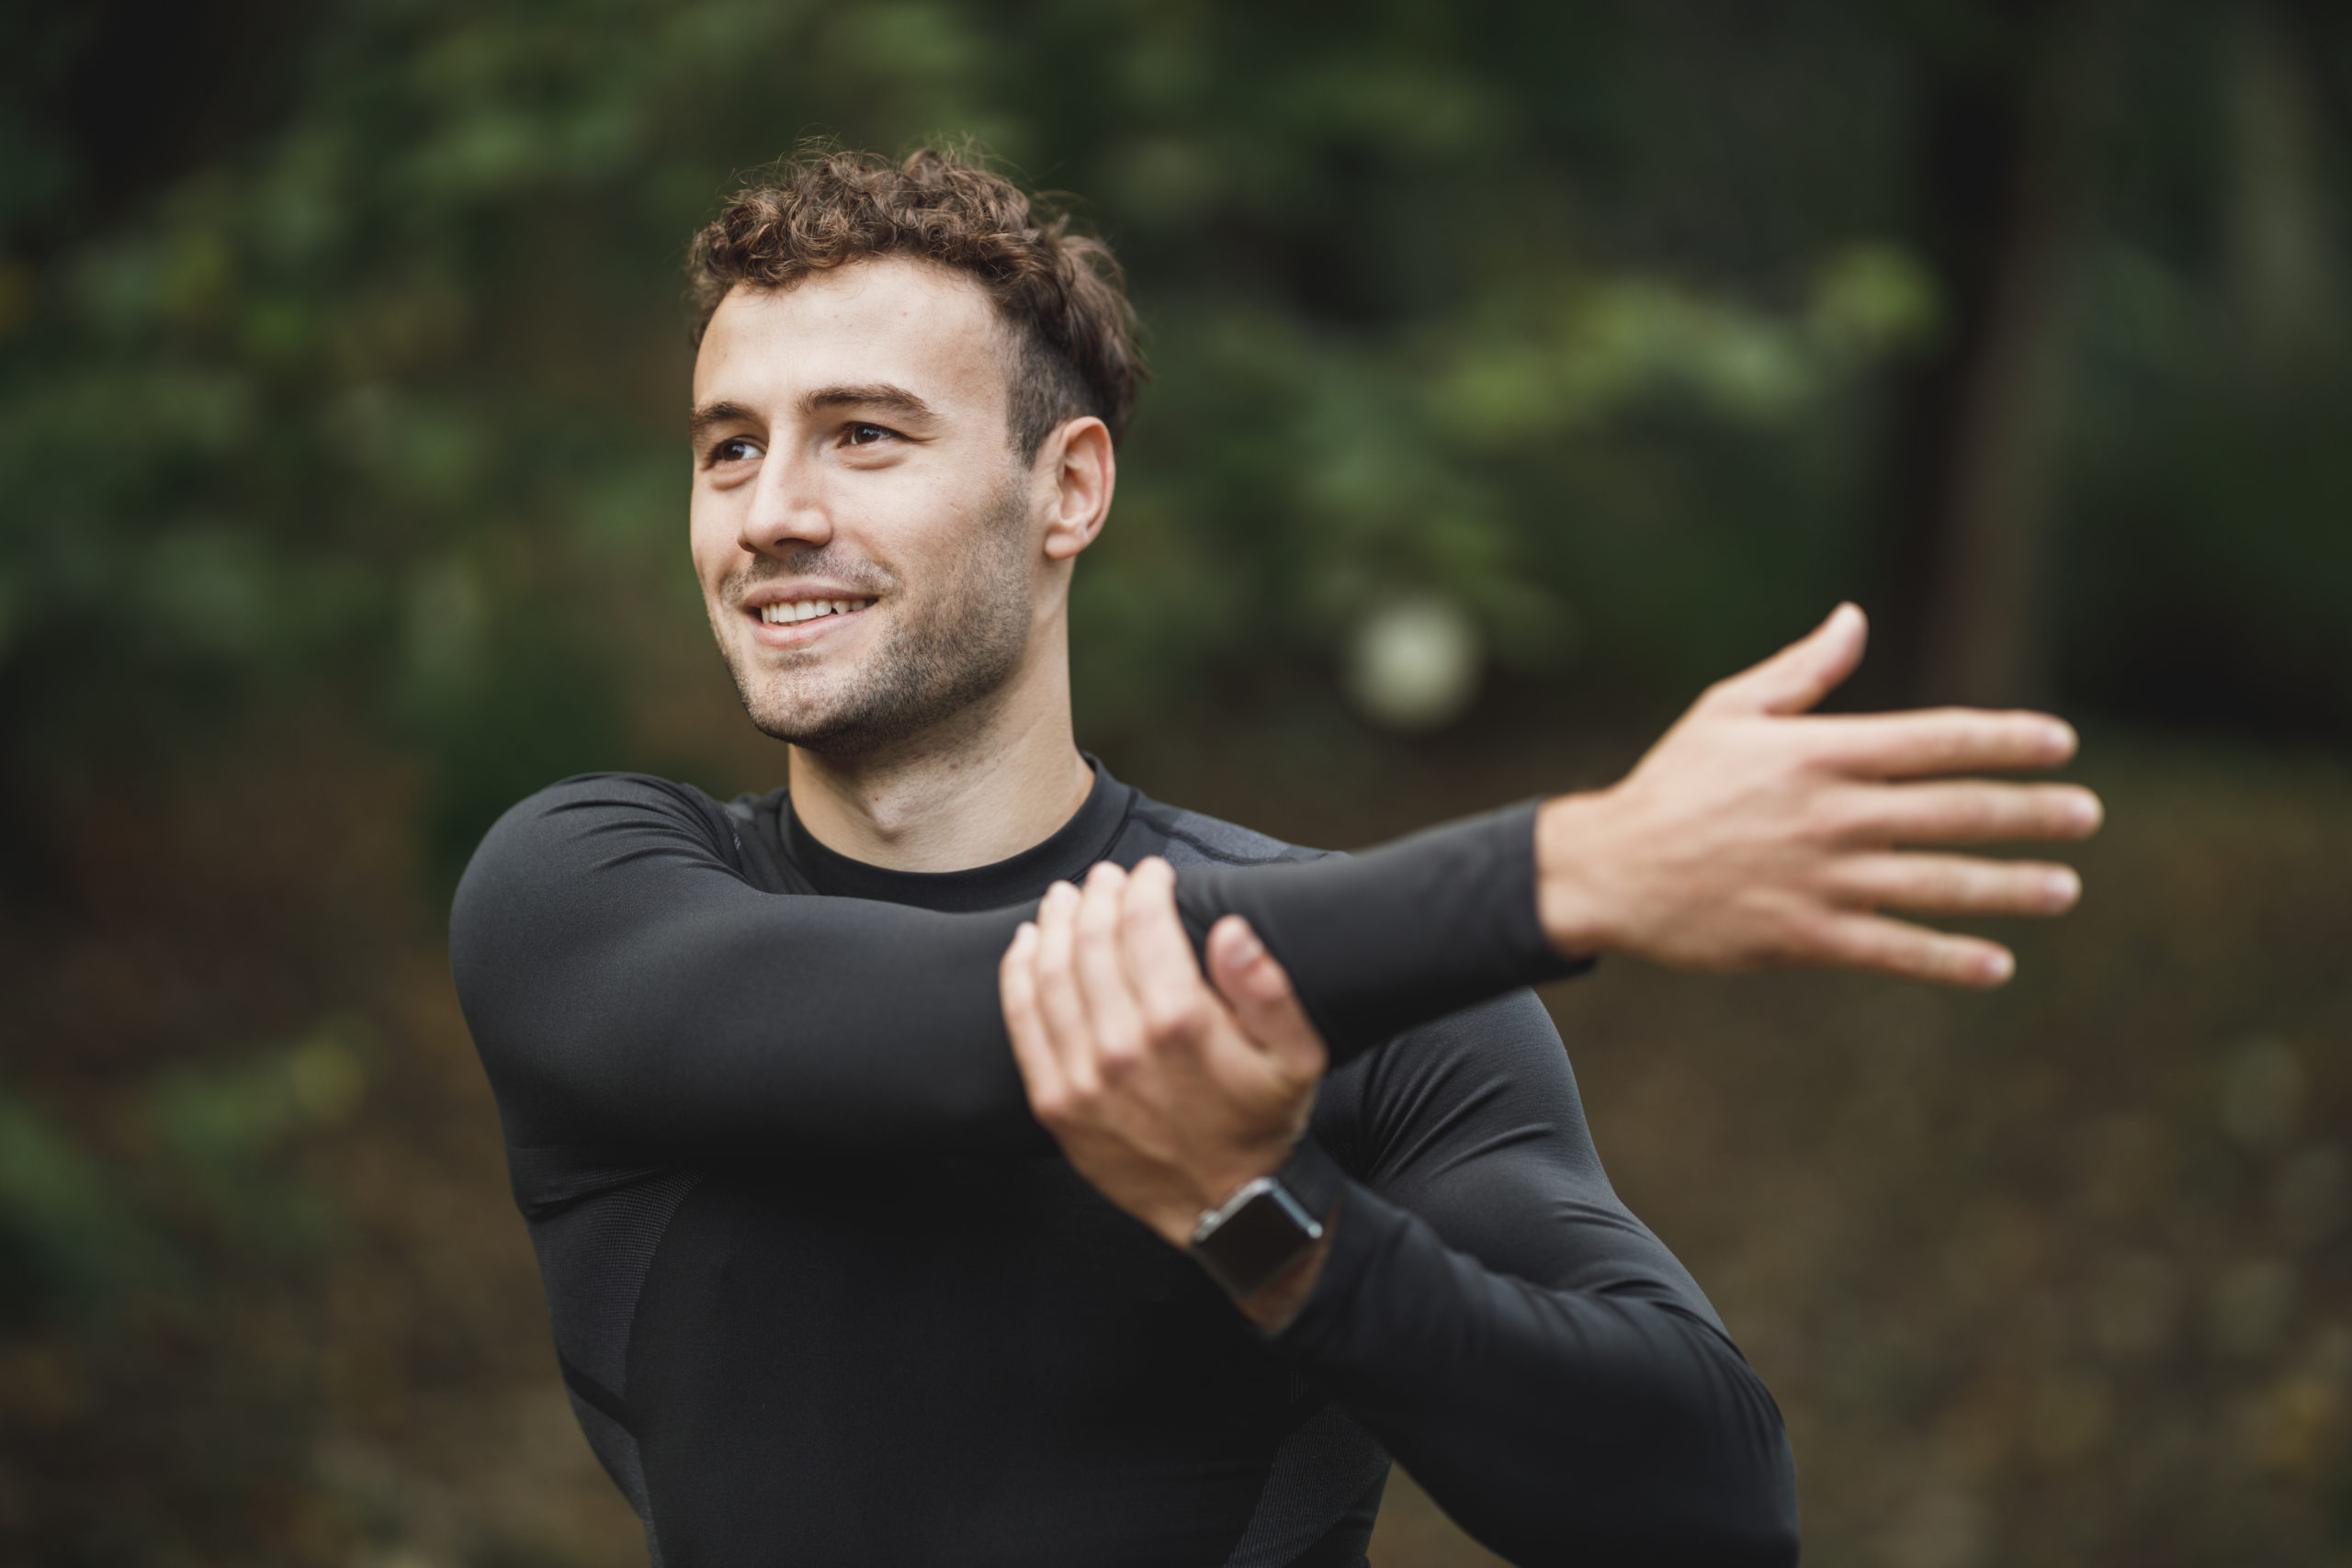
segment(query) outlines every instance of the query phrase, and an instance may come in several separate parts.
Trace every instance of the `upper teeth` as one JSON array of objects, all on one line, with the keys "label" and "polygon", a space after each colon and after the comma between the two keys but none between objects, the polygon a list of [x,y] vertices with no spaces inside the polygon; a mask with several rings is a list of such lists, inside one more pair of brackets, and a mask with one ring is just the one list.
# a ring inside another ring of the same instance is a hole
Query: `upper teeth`
[{"label": "upper teeth", "polygon": [[769,624],[789,624],[830,615],[844,615],[870,604],[872,599],[808,600],[771,603],[760,607],[761,619]]}]

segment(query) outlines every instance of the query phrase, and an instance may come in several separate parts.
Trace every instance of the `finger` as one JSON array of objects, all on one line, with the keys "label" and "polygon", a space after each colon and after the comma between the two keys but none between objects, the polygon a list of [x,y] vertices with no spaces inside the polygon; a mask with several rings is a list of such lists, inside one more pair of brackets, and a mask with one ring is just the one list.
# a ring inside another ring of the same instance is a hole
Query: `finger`
[{"label": "finger", "polygon": [[1823,926],[1815,944],[1804,957],[1809,962],[1960,987],[1987,987],[2005,984],[2014,974],[2015,959],[2007,948],[1990,941],[1939,931],[1876,915],[1850,914],[1833,917]]},{"label": "finger", "polygon": [[1289,976],[1241,917],[1228,914],[1211,930],[1207,945],[1209,978],[1236,1015],[1243,1033],[1267,1052],[1293,1080],[1319,1077],[1329,1062],[1326,1046],[1300,1003]]},{"label": "finger", "polygon": [[1970,780],[1858,787],[1845,803],[1852,837],[1887,843],[1977,843],[2037,840],[2077,840],[2096,833],[2103,819],[2103,805],[2093,792],[2074,784],[2021,784]]},{"label": "finger", "polygon": [[2054,716],[2039,713],[1947,708],[1887,714],[1815,718],[1806,723],[1823,740],[1828,763],[1853,773],[1886,778],[1920,776],[1984,770],[2045,768],[2063,764],[2075,755],[2078,742],[2072,728]]},{"label": "finger", "polygon": [[1041,901],[1037,919],[1039,937],[1034,963],[1039,1015],[1049,1043],[1060,1065],[1066,1088],[1074,1095],[1092,1094],[1101,1083],[1091,1043],[1089,1023],[1074,971],[1074,927],[1080,898],[1076,888],[1066,883],[1057,883]]},{"label": "finger", "polygon": [[1083,1008],[1090,1023],[1093,1047],[1106,1078],[1124,1075],[1139,1061],[1146,1043],[1142,1016],[1128,977],[1120,947],[1122,895],[1129,878],[1123,867],[1105,862],[1095,866],[1087,880],[1072,925],[1074,974]]},{"label": "finger", "polygon": [[1039,933],[1035,922],[1023,922],[1000,965],[1001,999],[1013,1051],[1034,1113],[1049,1125],[1064,1108],[1064,1076],[1039,1010],[1035,970]]},{"label": "finger", "polygon": [[1808,711],[1851,674],[1861,660],[1867,641],[1868,621],[1858,606],[1844,602],[1809,636],[1746,671],[1717,683],[1701,699],[1700,706],[1724,713],[1792,714]]},{"label": "finger", "polygon": [[1152,856],[1140,863],[1127,881],[1121,908],[1121,946],[1129,976],[1133,980],[1146,1026],[1159,1040],[1197,1042],[1204,1036],[1209,998],[1189,938],[1183,929],[1174,899],[1175,873],[1165,860]]},{"label": "finger", "polygon": [[1880,853],[1846,857],[1837,863],[1829,877],[1831,896],[1860,906],[1897,908],[1925,913],[2007,915],[2055,915],[2072,908],[2081,897],[2081,878],[2068,866],[2042,863],[2007,862],[1968,856],[1911,853]]}]

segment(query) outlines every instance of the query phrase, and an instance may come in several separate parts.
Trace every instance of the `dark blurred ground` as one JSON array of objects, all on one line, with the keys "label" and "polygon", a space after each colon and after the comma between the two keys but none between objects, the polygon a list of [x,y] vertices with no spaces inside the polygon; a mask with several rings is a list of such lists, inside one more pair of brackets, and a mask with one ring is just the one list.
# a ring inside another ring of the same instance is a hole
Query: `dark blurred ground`
[{"label": "dark blurred ground", "polygon": [[[2312,0],[1302,4],[537,0],[0,4],[0,1562],[62,1568],[559,1568],[642,1561],[633,1525],[568,1420],[486,1094],[448,988],[440,922],[456,867],[504,805],[566,772],[632,765],[732,791],[776,780],[711,657],[683,557],[681,247],[740,171],[820,130],[883,149],[969,132],[1078,205],[1126,258],[1157,372],[1074,604],[1081,739],[1152,793],[1306,842],[1345,846],[1540,790],[1608,780],[1696,689],[1858,596],[1879,627],[1857,702],[2048,701],[2080,719],[2109,814],[2076,916],[2020,936],[2021,978],[1990,998],[1815,976],[1699,982],[1617,964],[1552,997],[1617,1182],[1696,1272],[1788,1411],[1815,1563],[2304,1564],[2352,1562],[2352,13]],[[1381,1568],[1478,1561],[1401,1480],[1377,1540]]]}]

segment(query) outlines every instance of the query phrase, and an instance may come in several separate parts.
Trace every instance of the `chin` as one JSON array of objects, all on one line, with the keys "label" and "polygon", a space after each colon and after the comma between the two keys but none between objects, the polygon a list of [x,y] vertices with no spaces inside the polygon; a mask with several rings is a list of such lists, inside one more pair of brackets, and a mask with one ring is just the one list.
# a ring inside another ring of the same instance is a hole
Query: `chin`
[{"label": "chin", "polygon": [[769,697],[746,704],[747,713],[754,726],[772,739],[820,750],[826,749],[844,728],[844,716],[831,704],[813,703],[803,698]]}]

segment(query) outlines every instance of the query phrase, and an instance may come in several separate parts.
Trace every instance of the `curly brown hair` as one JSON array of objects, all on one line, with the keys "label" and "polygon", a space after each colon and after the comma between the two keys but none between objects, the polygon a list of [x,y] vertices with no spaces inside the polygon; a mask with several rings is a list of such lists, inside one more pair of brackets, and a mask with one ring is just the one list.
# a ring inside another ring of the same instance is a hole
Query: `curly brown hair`
[{"label": "curly brown hair", "polygon": [[742,189],[693,240],[689,261],[697,345],[720,301],[735,286],[784,290],[808,275],[872,256],[899,255],[923,260],[967,274],[986,290],[1018,345],[1010,378],[1009,434],[1024,460],[1034,457],[1045,436],[1069,418],[1101,417],[1115,443],[1123,437],[1144,370],[1137,352],[1136,321],[1115,259],[1101,240],[1069,231],[1068,217],[1039,212],[1037,201],[967,151],[926,148],[895,164],[873,154],[817,145],[766,170],[762,183]]}]

